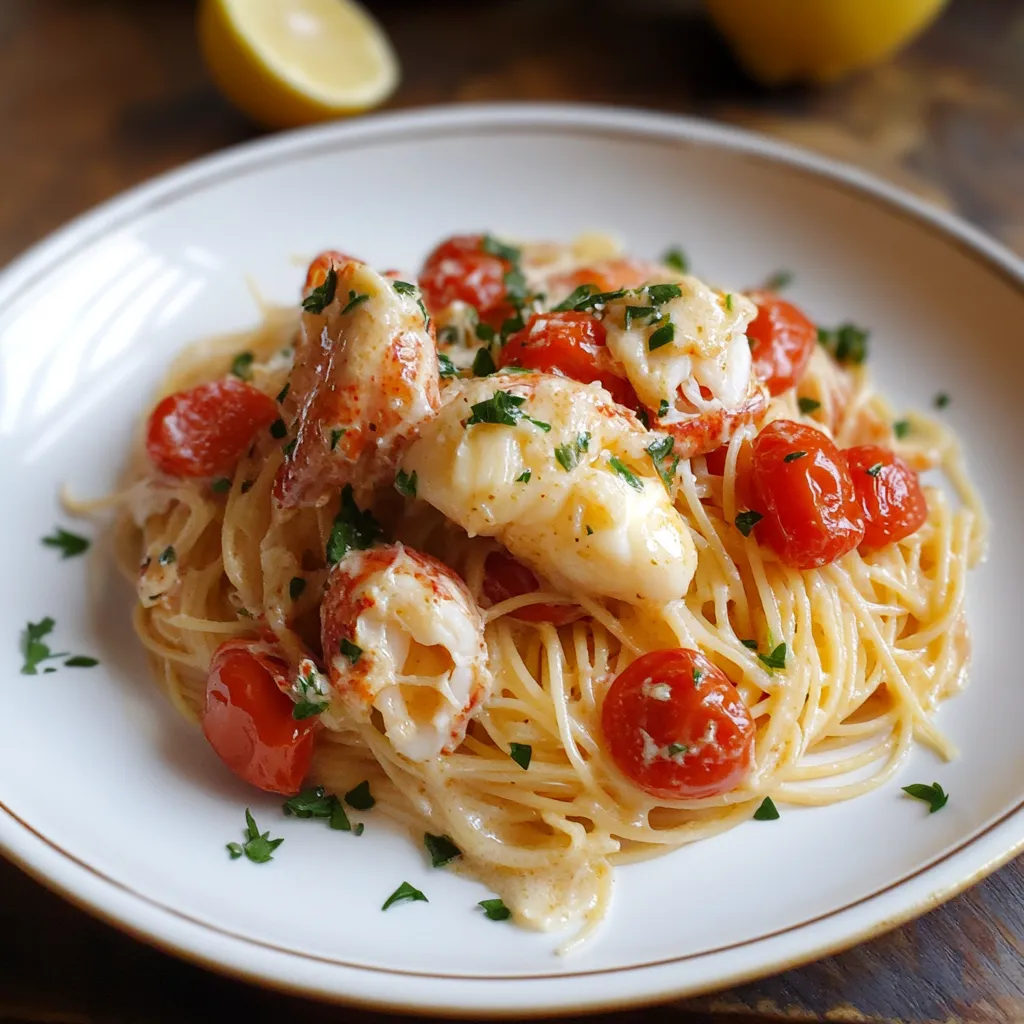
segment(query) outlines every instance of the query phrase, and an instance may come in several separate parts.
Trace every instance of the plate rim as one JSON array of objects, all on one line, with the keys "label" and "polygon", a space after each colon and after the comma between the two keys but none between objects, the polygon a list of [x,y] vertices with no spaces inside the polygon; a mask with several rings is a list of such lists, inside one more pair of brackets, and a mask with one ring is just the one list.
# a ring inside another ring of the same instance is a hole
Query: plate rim
[{"label": "plate rim", "polygon": [[[428,1003],[342,991],[336,980],[294,982],[272,963],[263,967],[243,965],[227,955],[235,944],[253,950],[252,942],[178,912],[127,887],[58,846],[0,803],[0,852],[42,884],[84,910],[147,943],[226,974],[303,995],[385,1009],[419,1013],[518,1017],[554,1012],[592,1012],[696,995],[809,962],[878,935],[935,907],[990,874],[1024,849],[1024,806],[1018,805],[936,860],[888,886],[831,912],[746,942],[750,950],[784,935],[797,936],[920,885],[939,873],[947,877],[935,890],[905,901],[891,913],[810,948],[809,941],[795,955],[770,957],[744,969],[726,969],[706,982],[622,986],[618,996],[591,994],[567,999],[554,990],[572,980],[611,974],[620,978],[653,975],[678,962],[727,957],[732,947],[651,963],[585,972],[494,979],[411,973],[385,968],[317,961],[321,968],[341,975],[370,973],[390,979],[442,980],[454,988],[484,981],[494,986],[550,989],[537,1001],[508,1007],[489,999],[454,1004],[433,995]],[[707,147],[751,157],[801,173],[876,202],[960,250],[1024,293],[1024,260],[967,222],[859,169],[753,132],[700,119],[633,108],[561,103],[484,103],[438,106],[379,114],[349,122],[336,122],[250,140],[163,173],[97,205],[52,232],[0,270],[0,314],[33,285],[41,269],[145,215],[226,177],[345,146],[372,145],[383,137],[406,138],[428,129],[491,131],[570,128],[610,129],[621,135]],[[167,934],[171,917],[214,936],[213,948],[202,950]],[[48,857],[36,843],[63,859],[64,871],[40,865]],[[297,953],[259,943],[269,957],[299,958]],[[110,908],[120,895],[137,904],[135,914]],[[950,868],[962,860],[966,862],[958,875]],[[978,850],[990,850],[979,867]],[[85,895],[95,878],[100,889]]]}]

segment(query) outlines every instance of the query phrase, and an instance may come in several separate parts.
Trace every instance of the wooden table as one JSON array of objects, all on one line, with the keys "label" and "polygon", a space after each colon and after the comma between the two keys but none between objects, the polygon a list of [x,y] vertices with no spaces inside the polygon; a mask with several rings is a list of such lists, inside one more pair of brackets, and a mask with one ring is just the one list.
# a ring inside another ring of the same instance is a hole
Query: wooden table
[{"label": "wooden table", "polygon": [[[564,1],[390,0],[371,4],[394,40],[404,65],[405,80],[389,107],[488,99],[559,99],[631,104],[697,114],[762,130],[859,164],[964,215],[1015,248],[1024,252],[1024,6],[1012,0],[956,0],[939,22],[897,59],[830,91],[764,93],[748,82],[694,6],[684,0]],[[194,45],[192,4],[184,0],[1,0],[0,5],[0,265],[68,218],[150,175],[260,133],[217,97],[204,73]],[[600,1019],[617,1022],[791,1019],[1024,1022],[1024,867],[1018,861],[929,916],[840,956],[708,998]],[[230,982],[137,943],[69,906],[0,861],[0,1021],[157,1022],[223,1020],[313,1022],[382,1020],[381,1015],[326,1007]],[[619,12],[629,7],[628,39],[615,29]]]}]

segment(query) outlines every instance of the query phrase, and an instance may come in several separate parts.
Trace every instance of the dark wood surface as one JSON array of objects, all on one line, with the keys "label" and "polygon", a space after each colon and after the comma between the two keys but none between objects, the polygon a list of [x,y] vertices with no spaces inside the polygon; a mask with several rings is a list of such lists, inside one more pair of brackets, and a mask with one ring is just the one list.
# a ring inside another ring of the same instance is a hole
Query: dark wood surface
[{"label": "dark wood surface", "polygon": [[[939,21],[898,58],[827,91],[763,92],[746,79],[694,4],[681,0],[618,0],[614,2],[384,0],[370,5],[389,30],[403,62],[404,82],[388,106],[398,108],[441,102],[500,99],[562,99],[637,105],[696,114],[755,128],[866,167],[973,221],[1019,251],[1024,251],[1024,6],[1016,0],[956,0]],[[194,43],[193,4],[185,0],[0,0],[0,264],[94,203],[165,169],[261,133],[220,99],[203,71]],[[766,1019],[1006,1022],[1024,1022],[1024,868],[1019,860],[932,914],[845,953],[729,992],[667,1007],[598,1018],[611,1024]],[[139,944],[71,907],[0,860],[0,1020],[154,1024],[175,1021],[373,1022],[390,1017],[322,1006],[229,981]],[[628,31],[617,27],[628,8]]]}]

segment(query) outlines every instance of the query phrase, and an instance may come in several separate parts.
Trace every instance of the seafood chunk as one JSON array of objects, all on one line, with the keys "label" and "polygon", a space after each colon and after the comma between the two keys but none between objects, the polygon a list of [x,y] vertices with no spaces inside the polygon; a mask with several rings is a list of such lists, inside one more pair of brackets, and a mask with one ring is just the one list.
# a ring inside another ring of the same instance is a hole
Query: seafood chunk
[{"label": "seafood chunk", "polygon": [[430,322],[416,286],[380,275],[364,264],[329,253],[315,261],[306,284],[321,281],[305,297],[301,333],[286,400],[295,417],[290,431],[293,442],[275,483],[275,499],[285,507],[320,505],[346,483],[352,484],[360,498],[366,498],[392,469],[396,452],[415,432],[418,424],[439,406],[437,351]]},{"label": "seafood chunk", "polygon": [[446,404],[402,456],[402,468],[418,476],[418,495],[472,535],[495,536],[509,552],[565,593],[611,597],[633,602],[674,600],[685,595],[697,563],[689,528],[675,508],[647,449],[652,437],[629,411],[615,404],[603,388],[552,375],[501,373],[486,378],[454,381],[446,391]]},{"label": "seafood chunk", "polygon": [[414,761],[424,761],[455,750],[463,740],[470,718],[489,696],[492,684],[485,641],[483,617],[462,580],[446,565],[401,543],[348,553],[331,571],[321,611],[322,644],[331,686],[349,713],[358,720],[369,721],[374,709],[381,715],[385,733],[396,751]]}]

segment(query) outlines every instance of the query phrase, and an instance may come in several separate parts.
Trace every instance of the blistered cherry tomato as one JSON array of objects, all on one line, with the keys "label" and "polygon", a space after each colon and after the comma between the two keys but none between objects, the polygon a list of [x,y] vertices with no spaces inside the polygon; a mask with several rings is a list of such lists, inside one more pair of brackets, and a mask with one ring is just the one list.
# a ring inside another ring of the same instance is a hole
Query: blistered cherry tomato
[{"label": "blistered cherry tomato", "polygon": [[483,236],[477,235],[453,236],[435,248],[426,259],[418,281],[429,311],[434,315],[454,301],[462,301],[475,307],[482,320],[497,328],[514,313],[512,307],[506,300],[505,274],[511,269],[511,263],[482,249]]},{"label": "blistered cherry tomato", "polygon": [[601,322],[587,312],[535,313],[523,328],[511,336],[499,355],[499,367],[516,366],[562,375],[584,383],[598,382],[608,391],[616,402],[634,410],[639,407],[638,399],[630,383],[618,369],[606,347],[606,330]]},{"label": "blistered cherry tomato", "polygon": [[758,307],[758,313],[747,329],[747,336],[750,342],[754,374],[764,383],[773,397],[794,386],[802,378],[817,341],[817,328],[797,307],[770,292],[755,292],[750,296]]},{"label": "blistered cherry tomato", "polygon": [[252,443],[257,433],[278,418],[279,412],[275,401],[252,386],[234,378],[225,378],[167,396],[155,408],[149,419],[146,442],[148,455],[159,470],[171,476],[197,478],[229,473]]},{"label": "blistered cherry tomato", "polygon": [[919,482],[917,473],[889,449],[879,446],[867,445],[849,448],[843,451],[866,526],[861,548],[865,550],[874,550],[900,540],[915,532],[925,522],[928,512],[927,502]]},{"label": "blistered cherry tomato", "polygon": [[214,654],[208,676],[202,727],[207,739],[222,761],[240,778],[266,791],[290,795],[298,791],[309,770],[317,721],[314,717],[296,721],[293,717],[293,702],[282,690],[288,686],[288,663],[268,652],[266,643],[250,640],[230,640],[221,645]]},{"label": "blistered cherry tomato", "polygon": [[[539,589],[539,581],[531,570],[505,552],[493,552],[486,557],[482,590],[492,606],[511,598],[534,592]],[[510,617],[529,622],[549,622],[557,627],[573,622],[582,616],[582,611],[578,606],[537,603],[525,606],[511,613]]]},{"label": "blistered cherry tomato", "polygon": [[858,546],[864,535],[864,521],[845,460],[833,442],[822,432],[812,427],[787,420],[776,420],[763,429],[753,441],[751,471],[753,508],[765,517],[754,528],[756,538],[772,547],[784,563],[798,569],[811,569],[830,563]]},{"label": "blistered cherry tomato", "polygon": [[653,651],[638,658],[613,681],[603,701],[602,725],[609,752],[621,771],[639,788],[656,797],[666,799],[699,799],[719,795],[735,788],[749,771],[753,758],[755,729],[751,714],[736,689],[723,672],[698,651],[683,648]]}]

